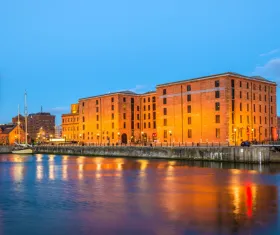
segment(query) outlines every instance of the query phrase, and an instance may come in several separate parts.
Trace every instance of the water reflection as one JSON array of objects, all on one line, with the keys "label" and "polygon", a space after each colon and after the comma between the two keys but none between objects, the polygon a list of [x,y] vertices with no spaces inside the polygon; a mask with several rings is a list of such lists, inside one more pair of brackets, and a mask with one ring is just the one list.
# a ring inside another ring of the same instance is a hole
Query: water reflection
[{"label": "water reflection", "polygon": [[[53,234],[49,228],[56,227],[58,231],[64,231],[68,234],[129,234],[138,232],[142,234],[262,234],[276,234],[280,231],[278,225],[279,208],[278,203],[280,199],[278,191],[280,166],[272,165],[262,165],[262,173],[258,170],[260,166],[244,165],[234,165],[234,169],[229,169],[231,165],[213,163],[209,169],[209,163],[192,162],[134,159],[73,156],[37,155],[24,158],[18,155],[0,155],[0,184],[1,188],[0,203],[2,210],[2,221],[9,220],[9,223],[3,223],[3,230],[8,234],[28,233],[32,227],[35,234]],[[38,216],[44,218],[45,223],[32,223],[32,219]]]}]

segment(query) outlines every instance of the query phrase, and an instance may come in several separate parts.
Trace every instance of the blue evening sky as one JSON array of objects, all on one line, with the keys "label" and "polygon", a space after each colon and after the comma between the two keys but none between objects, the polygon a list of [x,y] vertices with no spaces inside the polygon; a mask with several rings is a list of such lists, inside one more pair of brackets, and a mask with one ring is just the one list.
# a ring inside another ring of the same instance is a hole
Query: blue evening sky
[{"label": "blue evening sky", "polygon": [[126,89],[141,92],[153,90],[156,84],[230,71],[248,75],[260,75],[277,82],[280,80],[280,0],[197,0],[193,1],[183,0],[68,0],[2,0],[0,4],[0,123],[10,122],[12,117],[17,114],[17,107],[19,103],[23,112],[24,92],[27,88],[29,113],[39,112],[42,104],[44,111],[49,111],[56,115],[59,124],[61,113],[67,113],[71,103],[75,103],[79,98]]}]

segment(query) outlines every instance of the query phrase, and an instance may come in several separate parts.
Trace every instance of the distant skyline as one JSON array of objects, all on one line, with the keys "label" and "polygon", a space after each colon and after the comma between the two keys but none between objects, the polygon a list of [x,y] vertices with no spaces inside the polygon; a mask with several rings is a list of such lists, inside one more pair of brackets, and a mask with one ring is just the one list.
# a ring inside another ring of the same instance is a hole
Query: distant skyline
[{"label": "distant skyline", "polygon": [[[280,1],[276,0],[263,1],[257,0],[214,1],[200,0],[191,2],[171,0],[138,1],[121,0],[117,1],[73,0],[40,0],[27,0],[23,1],[4,1],[0,5],[0,124],[11,122],[11,118],[17,114],[18,103],[23,115],[24,91],[27,90],[29,113],[40,112],[42,106],[44,111],[56,115],[56,121],[59,125],[61,114],[69,112],[70,104],[77,102],[79,98],[124,90],[129,90],[140,93],[153,90],[157,84],[227,72],[234,72],[249,76],[258,75],[280,84],[280,29],[279,25]],[[279,89],[277,89],[277,100],[280,105]]]}]

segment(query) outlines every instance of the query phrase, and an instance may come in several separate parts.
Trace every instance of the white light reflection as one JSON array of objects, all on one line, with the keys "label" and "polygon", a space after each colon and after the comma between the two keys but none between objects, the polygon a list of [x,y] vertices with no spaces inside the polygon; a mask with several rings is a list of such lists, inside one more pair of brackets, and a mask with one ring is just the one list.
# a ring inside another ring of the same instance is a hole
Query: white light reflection
[{"label": "white light reflection", "polygon": [[55,179],[54,166],[55,165],[49,165],[49,178],[50,180],[54,180]]},{"label": "white light reflection", "polygon": [[83,157],[79,157],[78,159],[77,157],[78,169],[78,176],[79,180],[82,180],[83,179],[84,167],[84,162],[85,158]]},{"label": "white light reflection", "polygon": [[41,165],[37,165],[36,168],[36,177],[38,181],[39,181],[43,179],[43,166]]},{"label": "white light reflection", "polygon": [[24,165],[22,163],[15,165],[12,169],[13,176],[13,180],[17,182],[20,181],[22,181],[23,177],[23,175]]},{"label": "white light reflection", "polygon": [[68,156],[64,155],[63,157],[62,155],[62,179],[66,181],[67,179],[68,181],[68,164],[67,166],[68,160]]}]

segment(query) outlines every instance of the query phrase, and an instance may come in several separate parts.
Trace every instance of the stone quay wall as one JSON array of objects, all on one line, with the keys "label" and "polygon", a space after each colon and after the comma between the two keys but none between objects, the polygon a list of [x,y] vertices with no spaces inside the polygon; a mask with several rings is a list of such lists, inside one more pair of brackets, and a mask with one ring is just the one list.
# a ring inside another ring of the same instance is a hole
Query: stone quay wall
[{"label": "stone quay wall", "polygon": [[269,147],[260,147],[262,146],[254,147],[152,147],[118,146],[112,147],[114,146],[35,146],[35,153],[48,154],[79,155],[90,156],[126,157],[131,157],[155,159],[165,159],[188,160],[212,161],[227,162],[257,163],[270,163],[270,152]]},{"label": "stone quay wall", "polygon": [[[87,156],[96,156],[119,157],[131,157],[153,159],[165,159],[188,160],[208,161],[225,162],[248,163],[261,163],[280,162],[280,152],[273,153],[270,149],[270,147],[257,146],[245,147],[150,147],[144,146],[140,147],[130,146],[35,146],[34,149],[35,153],[46,154],[80,155]],[[0,146],[0,153],[11,153],[13,147],[9,146]]]}]

